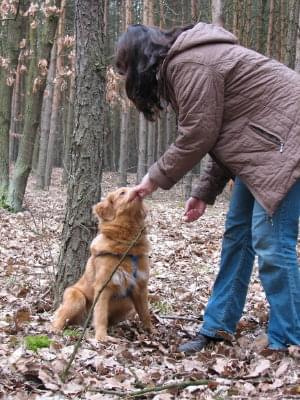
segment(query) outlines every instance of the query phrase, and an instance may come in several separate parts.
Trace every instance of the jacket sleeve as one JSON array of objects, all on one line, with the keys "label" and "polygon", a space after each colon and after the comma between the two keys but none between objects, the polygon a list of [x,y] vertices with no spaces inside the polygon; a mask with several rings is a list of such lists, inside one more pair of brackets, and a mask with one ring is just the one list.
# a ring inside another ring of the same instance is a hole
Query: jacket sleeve
[{"label": "jacket sleeve", "polygon": [[223,114],[224,92],[224,82],[222,77],[208,67],[198,63],[190,62],[183,62],[167,68],[167,85],[173,93],[175,100],[175,104],[172,103],[173,107],[177,109],[178,119],[178,129],[179,133],[177,139],[166,151],[155,164],[150,167],[149,172],[150,178],[156,182],[158,186],[164,189],[169,189],[200,161],[213,147],[217,139],[221,127]]},{"label": "jacket sleeve", "polygon": [[192,188],[191,196],[198,198],[202,200],[208,204],[214,204],[216,198],[223,190],[226,184],[229,180],[234,178],[232,174],[227,169],[223,168],[216,162],[210,157],[209,157],[202,173],[197,184]]}]

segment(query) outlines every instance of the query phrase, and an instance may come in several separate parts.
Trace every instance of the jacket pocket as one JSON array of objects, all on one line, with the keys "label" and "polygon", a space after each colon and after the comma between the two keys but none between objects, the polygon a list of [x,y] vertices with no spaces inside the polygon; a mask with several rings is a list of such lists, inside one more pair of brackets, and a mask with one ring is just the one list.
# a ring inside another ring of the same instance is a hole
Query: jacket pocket
[{"label": "jacket pocket", "polygon": [[250,129],[256,134],[267,141],[278,146],[278,150],[282,153],[284,148],[284,141],[278,134],[271,131],[255,123],[250,122],[249,125]]}]

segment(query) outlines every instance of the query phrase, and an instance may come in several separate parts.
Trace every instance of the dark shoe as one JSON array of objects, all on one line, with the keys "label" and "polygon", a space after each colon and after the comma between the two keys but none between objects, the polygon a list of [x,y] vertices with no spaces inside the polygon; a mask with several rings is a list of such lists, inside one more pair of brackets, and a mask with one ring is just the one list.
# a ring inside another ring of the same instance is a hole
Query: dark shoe
[{"label": "dark shoe", "polygon": [[215,341],[220,341],[220,339],[210,337],[202,335],[203,334],[198,333],[196,337],[193,339],[179,346],[179,351],[188,354],[190,354],[201,351],[203,348],[207,346],[210,342]]}]

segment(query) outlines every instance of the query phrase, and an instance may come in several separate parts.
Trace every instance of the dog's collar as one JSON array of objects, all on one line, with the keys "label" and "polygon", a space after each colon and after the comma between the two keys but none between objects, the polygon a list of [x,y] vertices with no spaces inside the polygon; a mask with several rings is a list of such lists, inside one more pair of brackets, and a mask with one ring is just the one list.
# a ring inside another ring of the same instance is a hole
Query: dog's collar
[{"label": "dog's collar", "polygon": [[[106,256],[113,256],[121,258],[125,255],[121,253],[117,253],[105,251],[102,251],[98,252],[95,256],[95,257]],[[139,256],[135,256],[131,254],[127,254],[128,257],[137,257]]]}]

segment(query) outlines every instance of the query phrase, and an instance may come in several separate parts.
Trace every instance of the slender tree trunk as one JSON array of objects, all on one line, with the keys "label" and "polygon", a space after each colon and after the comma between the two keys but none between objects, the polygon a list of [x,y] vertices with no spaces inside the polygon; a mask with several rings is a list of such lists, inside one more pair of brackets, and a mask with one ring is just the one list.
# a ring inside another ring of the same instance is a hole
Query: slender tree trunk
[{"label": "slender tree trunk", "polygon": [[56,74],[53,92],[53,97],[51,113],[48,147],[46,164],[45,173],[45,187],[49,188],[51,180],[52,166],[53,168],[54,149],[58,126],[59,114],[62,96],[62,78],[61,76],[63,68],[63,47],[62,43],[64,32],[65,14],[65,10],[66,0],[61,0],[61,9],[57,32],[57,46],[56,69]]},{"label": "slender tree trunk", "polygon": [[172,120],[172,113],[170,107],[168,107],[166,111],[166,136],[167,146],[169,146],[173,141],[173,137]]},{"label": "slender tree trunk", "polygon": [[6,199],[9,182],[9,138],[10,118],[11,96],[11,87],[8,86],[6,82],[6,75],[4,71],[0,71],[0,90],[1,94],[0,99],[0,199]]},{"label": "slender tree trunk", "polygon": [[126,186],[127,184],[128,157],[128,144],[129,136],[128,138],[129,128],[129,121],[130,109],[126,105],[122,107],[121,119],[120,140],[120,148],[119,171],[119,186]]},{"label": "slender tree trunk", "polygon": [[285,0],[280,0],[280,23],[281,41],[280,39],[281,44],[280,61],[283,62],[284,62],[285,58],[286,48],[286,35],[287,29],[286,17],[287,19],[286,10],[286,4]]},{"label": "slender tree trunk", "polygon": [[224,5],[222,0],[212,0],[211,4],[212,14],[212,23],[217,25],[224,26],[224,20],[223,9]]},{"label": "slender tree trunk", "polygon": [[140,181],[145,174],[147,169],[146,157],[147,145],[147,122],[145,118],[141,112],[139,115],[139,139],[138,154],[138,158],[137,179],[137,183],[140,182]]},{"label": "slender tree trunk", "polygon": [[[119,173],[119,186],[127,186],[128,158],[128,153],[129,129],[129,125],[130,105],[126,95],[124,87],[122,87],[121,92],[122,99],[121,100],[121,118],[120,141],[120,150]],[[124,4],[125,8],[124,29],[125,31],[132,20],[132,0],[126,0]]]},{"label": "slender tree trunk", "polygon": [[269,11],[269,22],[268,26],[267,43],[267,47],[266,52],[267,56],[272,57],[273,51],[273,34],[274,16],[274,0],[270,0]]},{"label": "slender tree trunk", "polygon": [[155,157],[155,123],[153,122],[149,122],[148,120],[148,128],[147,147],[147,167],[150,168],[150,166],[154,163]]},{"label": "slender tree trunk", "polygon": [[298,32],[297,36],[296,51],[295,69],[296,72],[300,73],[300,13],[299,11],[298,24]]},{"label": "slender tree trunk", "polygon": [[92,220],[91,208],[101,197],[101,180],[103,161],[103,132],[105,88],[104,75],[105,70],[104,59],[104,3],[97,0],[76,0],[76,12],[75,16],[76,38],[75,127],[72,137],[71,151],[72,155],[71,163],[70,178],[68,182],[67,201],[65,220],[63,229],[61,249],[58,264],[58,272],[56,282],[56,300],[58,300],[65,287],[74,282],[81,275],[88,257],[90,243],[96,232],[96,227]]},{"label": "slender tree trunk", "polygon": [[198,21],[198,1],[196,0],[191,0],[191,19],[193,23],[199,22]]},{"label": "slender tree trunk", "polygon": [[[49,65],[50,54],[55,34],[57,23],[57,18],[54,14],[47,18],[42,28],[43,29],[41,37],[39,41],[39,46],[37,49],[38,37],[38,32],[32,21],[30,32],[30,48],[32,51],[26,83],[26,93],[25,118],[23,132],[20,144],[19,154],[16,162],[12,178],[10,182],[7,203],[13,210],[17,211],[21,210],[28,178],[31,170],[33,151],[37,129],[39,124],[43,94],[45,86],[45,79],[43,72],[38,64],[39,60],[46,60]],[[56,4],[61,4],[58,0]]]},{"label": "slender tree trunk", "polygon": [[21,71],[21,66],[24,61],[24,50],[22,49],[19,54],[17,67],[16,70],[16,75],[12,98],[11,111],[10,131],[9,150],[9,158],[10,162],[14,162],[17,158],[19,138],[21,132],[23,127],[23,109],[22,105],[24,97],[24,84],[25,78]]},{"label": "slender tree trunk", "polygon": [[240,25],[239,20],[241,16],[240,10],[241,6],[240,4],[240,0],[234,0],[234,6],[233,13],[234,11],[233,26],[233,32],[239,39],[240,34],[239,29]]},{"label": "slender tree trunk", "polygon": [[191,170],[185,175],[184,180],[184,195],[186,201],[190,196],[192,190],[193,174],[193,170]]},{"label": "slender tree trunk", "polygon": [[289,19],[287,37],[287,42],[285,58],[285,64],[294,70],[295,65],[296,51],[296,46],[298,26],[299,14],[300,4],[299,0],[291,0],[290,2],[289,15]]},{"label": "slender tree trunk", "polygon": [[9,184],[9,139],[11,116],[12,99],[14,78],[13,72],[16,68],[18,60],[18,46],[21,34],[21,19],[18,15],[15,21],[13,20],[2,21],[0,27],[0,56],[7,60],[7,66],[3,65],[0,69],[0,140],[0,199],[6,200]]},{"label": "slender tree trunk", "polygon": [[64,185],[67,181],[70,175],[70,162],[71,156],[70,152],[71,144],[71,140],[74,127],[74,109],[75,87],[75,77],[73,73],[70,82],[70,89],[68,99],[68,109],[67,116],[66,129],[64,145],[63,170],[63,178],[62,182]]},{"label": "slender tree trunk", "polygon": [[45,189],[45,175],[47,155],[48,144],[50,127],[51,114],[52,110],[53,88],[54,84],[53,84],[55,73],[57,46],[55,42],[51,51],[50,64],[48,72],[46,88],[43,97],[43,101],[41,114],[40,133],[40,146],[38,163],[36,177],[36,187],[39,189]]},{"label": "slender tree trunk", "polygon": [[157,158],[159,158],[164,152],[165,147],[164,142],[165,132],[163,128],[164,126],[163,121],[164,123],[164,121],[163,117],[162,117],[158,119],[157,128]]},{"label": "slender tree trunk", "polygon": [[[141,179],[146,172],[147,162],[147,122],[142,114],[141,114],[139,118],[139,140],[138,157],[137,180],[138,183]],[[153,25],[153,10],[154,4],[153,0],[143,0],[143,24],[148,25]]]}]

